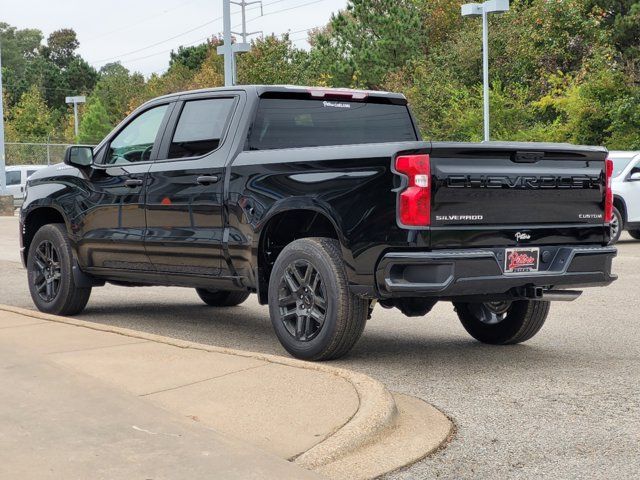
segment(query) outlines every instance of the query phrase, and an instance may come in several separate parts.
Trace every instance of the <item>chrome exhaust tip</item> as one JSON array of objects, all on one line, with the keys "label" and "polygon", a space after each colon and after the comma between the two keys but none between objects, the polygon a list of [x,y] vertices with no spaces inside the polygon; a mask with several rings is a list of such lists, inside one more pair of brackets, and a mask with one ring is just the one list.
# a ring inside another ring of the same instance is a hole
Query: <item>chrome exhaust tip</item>
[{"label": "chrome exhaust tip", "polygon": [[574,301],[584,292],[576,290],[545,290],[542,295],[540,299],[547,301]]}]

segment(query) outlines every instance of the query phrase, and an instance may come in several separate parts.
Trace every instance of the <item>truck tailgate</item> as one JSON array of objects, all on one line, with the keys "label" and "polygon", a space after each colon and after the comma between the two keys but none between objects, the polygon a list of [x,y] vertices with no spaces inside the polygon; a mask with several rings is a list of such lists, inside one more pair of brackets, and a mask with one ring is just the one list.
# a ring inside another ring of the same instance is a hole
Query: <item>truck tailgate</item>
[{"label": "truck tailgate", "polygon": [[430,157],[432,181],[431,230],[431,246],[435,248],[514,245],[603,243],[607,241],[608,229],[604,222],[605,169],[606,149],[598,147],[580,147],[561,144],[491,143],[483,144],[433,143]]}]

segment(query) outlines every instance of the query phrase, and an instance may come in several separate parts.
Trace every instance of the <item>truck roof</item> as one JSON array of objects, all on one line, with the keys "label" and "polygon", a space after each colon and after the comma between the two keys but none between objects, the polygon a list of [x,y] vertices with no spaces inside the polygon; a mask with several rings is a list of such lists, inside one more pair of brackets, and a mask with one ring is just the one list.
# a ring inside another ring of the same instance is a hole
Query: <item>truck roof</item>
[{"label": "truck roof", "polygon": [[236,85],[236,86],[199,89],[179,92],[169,94],[153,99],[170,98],[186,94],[231,91],[239,91],[253,92],[260,97],[266,94],[291,94],[295,95],[304,94],[309,94],[313,97],[349,97],[355,100],[362,100],[369,97],[387,99],[393,103],[407,103],[406,97],[403,94],[383,91],[366,90],[312,86],[280,85]]}]

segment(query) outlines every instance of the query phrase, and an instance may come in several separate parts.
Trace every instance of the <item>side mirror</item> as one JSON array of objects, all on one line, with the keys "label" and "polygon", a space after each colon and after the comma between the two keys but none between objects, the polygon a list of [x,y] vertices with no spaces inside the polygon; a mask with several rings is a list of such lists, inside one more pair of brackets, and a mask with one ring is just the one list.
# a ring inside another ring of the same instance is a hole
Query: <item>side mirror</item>
[{"label": "side mirror", "polygon": [[632,173],[629,177],[629,181],[640,181],[640,172],[634,172],[636,173]]},{"label": "side mirror", "polygon": [[68,165],[80,168],[90,166],[93,162],[93,147],[84,145],[73,145],[68,147],[65,151],[64,159],[64,163]]}]

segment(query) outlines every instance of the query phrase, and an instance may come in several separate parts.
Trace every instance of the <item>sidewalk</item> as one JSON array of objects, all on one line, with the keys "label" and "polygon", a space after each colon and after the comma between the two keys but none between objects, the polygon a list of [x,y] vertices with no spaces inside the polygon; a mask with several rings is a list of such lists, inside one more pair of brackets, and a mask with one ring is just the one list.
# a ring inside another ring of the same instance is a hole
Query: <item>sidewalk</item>
[{"label": "sidewalk", "polygon": [[453,429],[447,417],[418,399],[392,395],[378,382],[367,376],[325,364],[303,362],[288,358],[213,347],[0,305],[0,384],[14,386],[0,391],[0,444],[9,446],[0,450],[0,464],[8,467],[12,478],[200,478],[195,472],[215,473],[215,478],[316,478],[300,466],[334,478],[370,478],[416,460],[442,445]]},{"label": "sidewalk", "polygon": [[[125,393],[87,376],[51,362],[43,355],[12,350],[3,341],[0,347],[0,375],[2,386],[0,392],[0,479],[102,479],[106,480],[211,478],[230,479],[310,479],[319,477],[273,455],[225,437],[201,424],[173,415],[150,402]],[[21,328],[6,327],[5,321],[2,330]]]}]

